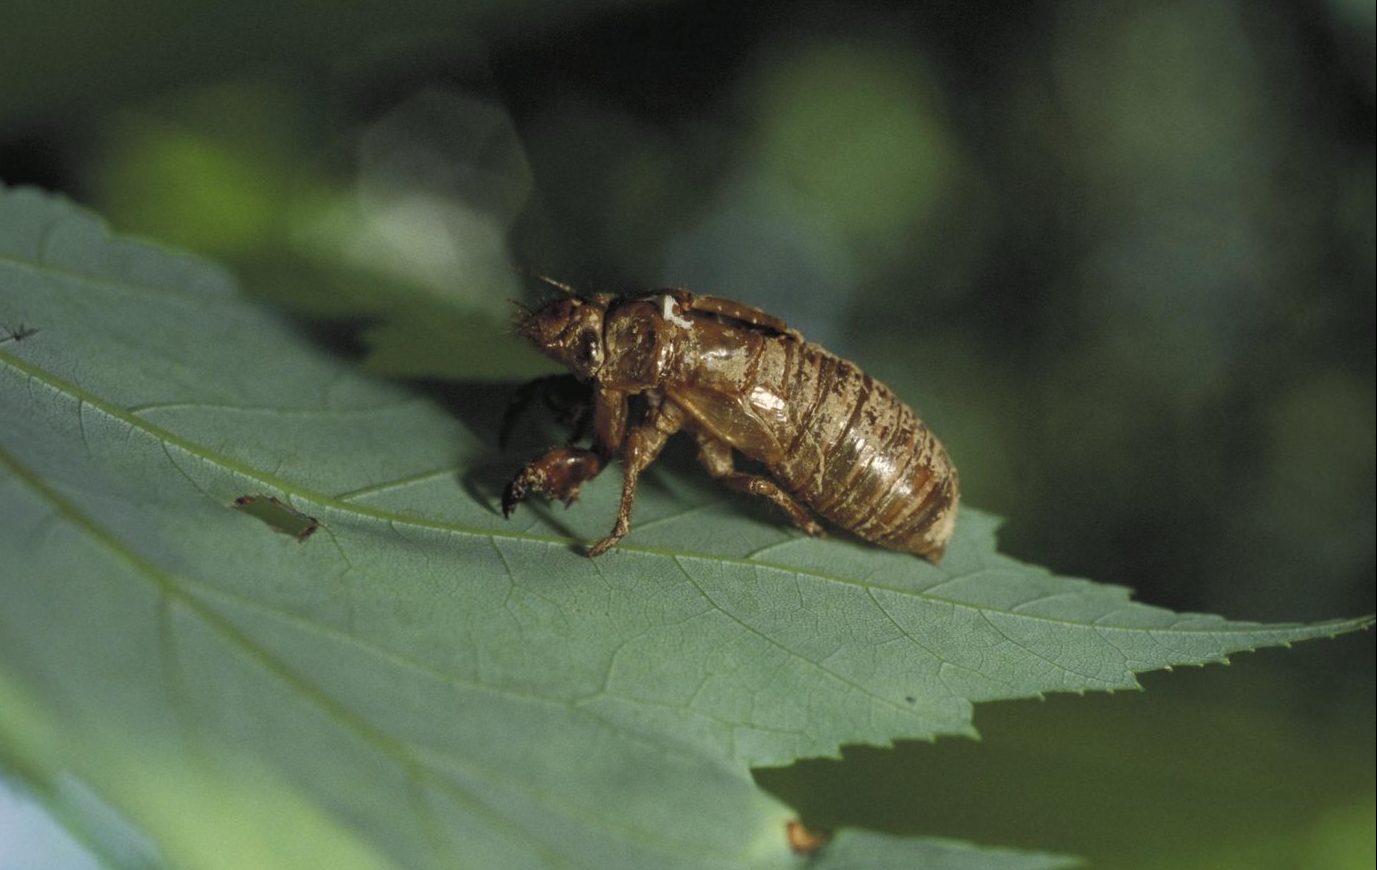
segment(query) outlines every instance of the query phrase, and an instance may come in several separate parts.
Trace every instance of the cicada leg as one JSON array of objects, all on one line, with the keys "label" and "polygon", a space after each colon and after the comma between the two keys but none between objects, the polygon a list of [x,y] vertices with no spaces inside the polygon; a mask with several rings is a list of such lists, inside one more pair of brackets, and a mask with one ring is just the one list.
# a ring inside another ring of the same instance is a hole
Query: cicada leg
[{"label": "cicada leg", "polygon": [[565,502],[566,507],[577,499],[581,485],[595,477],[604,467],[605,459],[598,451],[571,447],[555,447],[526,465],[508,484],[503,494],[502,507],[504,517],[509,517],[520,502],[533,492]]},{"label": "cicada leg", "polygon": [[670,436],[679,431],[685,420],[684,412],[671,402],[665,401],[651,408],[644,421],[626,432],[622,453],[625,465],[622,496],[616,521],[610,534],[589,547],[586,552],[591,557],[602,555],[618,543],[630,531],[630,518],[640,473],[656,459]]},{"label": "cicada leg", "polygon": [[780,487],[772,478],[736,471],[731,445],[696,432],[698,447],[697,458],[711,476],[728,487],[738,491],[766,498],[785,511],[796,526],[812,537],[825,535],[824,529],[796,499]]},{"label": "cicada leg", "polygon": [[598,389],[593,396],[592,419],[595,431],[594,446],[590,449],[567,446],[552,448],[526,465],[511,481],[505,489],[502,502],[504,516],[509,517],[519,503],[533,492],[565,502],[566,507],[577,499],[581,486],[598,475],[626,437],[625,428],[628,401],[624,394]]}]

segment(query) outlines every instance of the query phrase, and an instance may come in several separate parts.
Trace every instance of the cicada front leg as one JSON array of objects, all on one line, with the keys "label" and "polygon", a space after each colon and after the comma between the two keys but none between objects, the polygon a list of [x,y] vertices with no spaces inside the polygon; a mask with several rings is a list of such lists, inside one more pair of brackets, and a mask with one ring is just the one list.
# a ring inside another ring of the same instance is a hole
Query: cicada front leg
[{"label": "cicada front leg", "polygon": [[605,465],[604,457],[596,450],[568,447],[555,447],[526,465],[508,484],[503,494],[502,507],[504,517],[509,517],[520,502],[533,493],[562,501],[567,507],[577,499],[581,485],[594,478]]},{"label": "cicada front leg", "polygon": [[616,521],[610,534],[589,547],[586,552],[591,557],[599,556],[615,546],[630,530],[630,518],[640,473],[656,459],[670,436],[679,431],[685,420],[685,413],[670,401],[663,401],[651,408],[644,422],[627,431],[623,444],[622,454],[625,467],[622,496]]},{"label": "cicada front leg", "polygon": [[509,517],[520,502],[533,493],[560,500],[567,506],[577,499],[581,486],[601,472],[624,439],[627,401],[624,394],[601,390],[596,390],[592,415],[595,432],[593,449],[564,446],[552,448],[523,467],[505,489],[502,502],[504,516]]}]

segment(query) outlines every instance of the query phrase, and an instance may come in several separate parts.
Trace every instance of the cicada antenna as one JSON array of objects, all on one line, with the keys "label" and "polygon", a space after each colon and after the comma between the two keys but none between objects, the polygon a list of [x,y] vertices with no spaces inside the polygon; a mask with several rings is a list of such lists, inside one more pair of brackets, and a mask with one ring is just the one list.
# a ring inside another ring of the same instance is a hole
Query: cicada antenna
[{"label": "cicada antenna", "polygon": [[513,266],[513,269],[522,275],[539,281],[558,290],[563,293],[571,296],[578,297],[578,293],[571,285],[546,275],[534,272],[519,266]]},{"label": "cicada antenna", "polygon": [[570,296],[578,296],[577,291],[570,285],[566,283],[539,273],[531,275],[536,279]]}]

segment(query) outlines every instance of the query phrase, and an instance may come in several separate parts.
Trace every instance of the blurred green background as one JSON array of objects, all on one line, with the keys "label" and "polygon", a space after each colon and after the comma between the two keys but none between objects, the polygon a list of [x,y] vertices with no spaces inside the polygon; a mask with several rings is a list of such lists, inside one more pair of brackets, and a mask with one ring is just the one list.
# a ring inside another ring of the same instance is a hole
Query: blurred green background
[{"label": "blurred green background", "polygon": [[[233,267],[248,293],[359,338],[379,372],[415,378],[491,377],[531,367],[498,331],[486,345],[454,348],[445,325],[477,318],[499,324],[523,285],[512,264],[600,291],[679,285],[760,304],[892,384],[940,433],[960,467],[967,502],[1006,516],[1003,549],[1058,571],[1131,586],[1150,604],[1263,621],[1309,620],[1374,612],[1374,3],[1370,2],[885,3],[463,2],[26,2],[8,3],[0,36],[0,180],[57,189],[109,218],[117,229],[200,251]],[[976,713],[984,742],[873,748],[758,776],[820,826],[846,823],[1086,854],[1104,866],[1373,867],[1374,655],[1371,633],[1334,642],[1241,658],[1234,668],[1148,677],[1149,694],[992,705]]]}]

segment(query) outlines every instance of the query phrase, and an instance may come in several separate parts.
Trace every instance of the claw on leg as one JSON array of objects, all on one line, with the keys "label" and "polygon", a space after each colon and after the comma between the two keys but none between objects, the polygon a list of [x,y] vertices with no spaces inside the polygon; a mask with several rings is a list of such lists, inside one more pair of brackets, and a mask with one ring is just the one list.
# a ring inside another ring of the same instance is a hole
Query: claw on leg
[{"label": "claw on leg", "polygon": [[520,502],[533,493],[562,501],[567,506],[577,499],[581,485],[596,476],[602,469],[604,461],[596,451],[569,447],[555,447],[526,465],[507,485],[502,500],[503,516],[509,517]]},{"label": "claw on leg", "polygon": [[588,557],[597,557],[607,552],[618,543],[629,532],[629,523],[624,524],[619,520],[612,533],[586,548],[585,552]]}]

